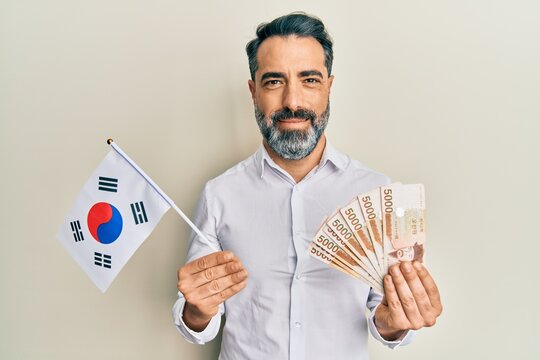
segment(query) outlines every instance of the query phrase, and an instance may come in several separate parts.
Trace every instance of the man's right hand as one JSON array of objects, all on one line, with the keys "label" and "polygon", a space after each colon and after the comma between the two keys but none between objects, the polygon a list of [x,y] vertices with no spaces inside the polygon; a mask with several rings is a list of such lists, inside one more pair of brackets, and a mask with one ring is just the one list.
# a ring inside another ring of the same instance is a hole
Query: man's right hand
[{"label": "man's right hand", "polygon": [[178,270],[178,290],[184,295],[186,302],[184,309],[183,316],[184,323],[192,330],[199,332],[205,329],[212,317],[218,313],[219,305],[243,289],[247,283],[247,272],[236,256],[230,251],[221,251],[204,256],[186,264]]}]

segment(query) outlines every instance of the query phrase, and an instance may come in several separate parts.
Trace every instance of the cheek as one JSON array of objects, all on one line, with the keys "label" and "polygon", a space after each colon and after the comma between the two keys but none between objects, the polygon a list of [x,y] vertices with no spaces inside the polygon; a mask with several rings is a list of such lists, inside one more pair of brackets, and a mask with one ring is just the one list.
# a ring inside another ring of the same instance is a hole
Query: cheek
[{"label": "cheek", "polygon": [[324,92],[322,92],[315,95],[309,99],[307,106],[314,111],[319,115],[326,110],[329,101],[328,94]]},{"label": "cheek", "polygon": [[255,98],[256,102],[262,107],[273,107],[280,106],[283,98],[281,89],[266,90],[261,88],[257,88],[257,94]]}]

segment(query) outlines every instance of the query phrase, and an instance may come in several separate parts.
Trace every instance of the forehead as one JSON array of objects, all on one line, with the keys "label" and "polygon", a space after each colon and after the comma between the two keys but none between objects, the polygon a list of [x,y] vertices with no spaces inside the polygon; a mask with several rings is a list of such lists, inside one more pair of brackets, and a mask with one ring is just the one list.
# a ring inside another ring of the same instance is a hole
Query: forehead
[{"label": "forehead", "polygon": [[328,75],[326,69],[324,62],[324,51],[322,46],[314,37],[300,37],[292,35],[290,36],[273,36],[263,41],[258,50],[257,55],[258,66],[257,75],[270,71],[295,73],[306,70],[318,70],[323,74]]}]

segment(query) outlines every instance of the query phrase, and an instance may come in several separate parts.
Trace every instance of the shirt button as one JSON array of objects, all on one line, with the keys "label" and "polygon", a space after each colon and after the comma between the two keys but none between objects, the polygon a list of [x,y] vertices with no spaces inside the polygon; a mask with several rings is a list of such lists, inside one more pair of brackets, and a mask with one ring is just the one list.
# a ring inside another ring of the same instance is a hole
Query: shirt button
[{"label": "shirt button", "polygon": [[301,274],[297,274],[296,277],[296,279],[300,280],[302,277],[302,275]]},{"label": "shirt button", "polygon": [[296,328],[299,328],[303,325],[299,322],[295,322],[295,324],[294,324]]}]

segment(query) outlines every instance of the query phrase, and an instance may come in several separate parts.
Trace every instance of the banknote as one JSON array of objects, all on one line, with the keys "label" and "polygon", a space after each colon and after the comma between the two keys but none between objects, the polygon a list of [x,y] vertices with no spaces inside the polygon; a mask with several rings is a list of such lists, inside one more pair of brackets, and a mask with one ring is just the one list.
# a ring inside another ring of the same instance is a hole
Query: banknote
[{"label": "banknote", "polygon": [[384,274],[386,274],[388,270],[388,266],[385,262],[384,255],[384,250],[382,234],[382,224],[380,196],[380,192],[379,187],[366,193],[359,195],[358,198],[362,214],[364,218],[372,244],[374,248],[380,270]]},{"label": "banknote", "polygon": [[365,223],[358,198],[354,198],[350,203],[340,210],[340,212],[348,226],[369,260],[372,269],[378,274],[381,279],[384,275],[382,269],[379,265],[375,251],[367,229]]},{"label": "banknote", "polygon": [[411,261],[415,260],[423,262],[424,248],[426,233],[426,216],[424,188],[422,184],[408,184],[406,185],[396,184],[380,187],[381,201],[383,212],[383,234],[385,246],[385,256],[389,266],[404,261]]},{"label": "banknote", "polygon": [[370,257],[355,236],[353,230],[351,230],[341,212],[338,209],[330,218],[327,223],[328,227],[324,229],[330,238],[339,242],[344,241],[350,248],[353,252],[356,258],[359,259],[359,265],[372,275],[375,278],[382,281],[382,277],[370,260]]},{"label": "banknote", "polygon": [[367,272],[352,261],[352,259],[347,257],[346,253],[339,249],[339,246],[324,236],[319,236],[320,241],[316,242],[312,242],[309,246],[310,255],[330,265],[347,274],[357,278],[363,281],[382,294],[382,283],[374,279]]},{"label": "banknote", "polygon": [[315,258],[348,275],[352,276],[356,278],[360,278],[360,276],[352,271],[347,269],[346,266],[318,246],[313,243],[311,243],[308,248],[310,255]]},{"label": "banknote", "polygon": [[383,293],[383,277],[388,273],[388,267],[403,261],[423,261],[426,232],[426,216],[424,186],[420,184],[409,184],[393,183],[358,195],[342,208],[337,210],[324,220],[308,249],[311,256],[347,274],[363,281],[379,293]]},{"label": "banknote", "polygon": [[374,279],[369,270],[366,269],[361,262],[347,251],[347,245],[340,239],[335,241],[328,236],[326,225],[324,225],[318,231],[312,243],[326,251],[330,255],[331,255],[348,268],[362,277],[377,284],[382,285],[382,279]]}]

